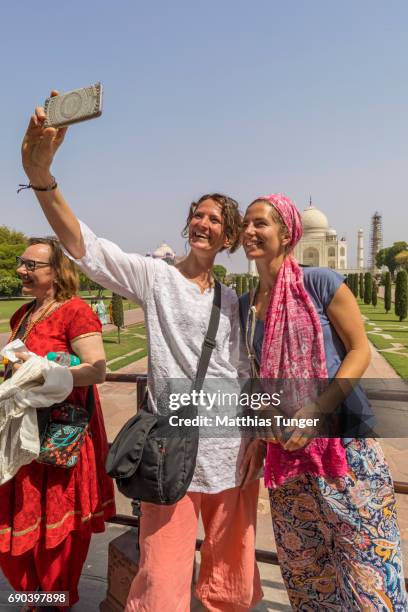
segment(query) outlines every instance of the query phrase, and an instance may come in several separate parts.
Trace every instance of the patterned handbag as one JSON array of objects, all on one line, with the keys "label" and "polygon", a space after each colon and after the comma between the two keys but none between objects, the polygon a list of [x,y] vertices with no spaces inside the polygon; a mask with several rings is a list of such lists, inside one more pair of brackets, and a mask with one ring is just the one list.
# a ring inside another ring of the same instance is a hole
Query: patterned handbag
[{"label": "patterned handbag", "polygon": [[83,444],[89,428],[89,424],[92,414],[94,406],[94,398],[93,385],[88,387],[86,407],[76,406],[66,402],[54,405],[51,410],[48,421],[41,439],[40,455],[37,459],[38,462],[65,468],[73,468],[76,464]]}]

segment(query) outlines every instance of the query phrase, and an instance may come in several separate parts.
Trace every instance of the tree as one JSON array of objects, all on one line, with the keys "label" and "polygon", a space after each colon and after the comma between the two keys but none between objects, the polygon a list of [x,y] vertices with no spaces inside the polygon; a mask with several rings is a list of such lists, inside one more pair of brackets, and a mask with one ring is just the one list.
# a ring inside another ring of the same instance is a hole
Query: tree
[{"label": "tree", "polygon": [[15,258],[23,253],[27,244],[27,237],[22,233],[11,230],[5,226],[0,226],[0,271],[7,272],[12,276],[16,276],[15,274],[16,262]]},{"label": "tree", "polygon": [[399,318],[400,321],[404,320],[407,316],[408,310],[408,273],[404,270],[402,270],[397,273],[396,279],[395,296],[395,313]]},{"label": "tree", "polygon": [[403,269],[408,270],[408,250],[405,250],[400,252],[396,255],[394,259],[398,266],[402,267]]},{"label": "tree", "polygon": [[377,299],[378,289],[377,284],[375,280],[373,280],[372,287],[372,295],[371,302],[374,307],[376,307],[377,303]]},{"label": "tree", "polygon": [[359,275],[359,296],[362,301],[364,297],[364,275],[365,274],[361,273]]},{"label": "tree", "polygon": [[16,273],[16,257],[21,255],[25,249],[27,244],[27,238],[23,233],[12,230],[5,226],[0,226],[0,295],[9,297],[10,296],[18,295],[21,291],[22,284]]},{"label": "tree", "polygon": [[241,275],[237,275],[235,278],[235,290],[238,296],[238,297],[242,295],[242,277]]},{"label": "tree", "polygon": [[376,257],[376,263],[379,268],[383,265],[387,266],[393,279],[394,273],[397,268],[399,264],[396,262],[395,258],[400,252],[408,250],[408,243],[404,241],[399,241],[394,243],[391,247],[383,249],[379,251]]},{"label": "tree", "polygon": [[353,285],[352,292],[357,299],[359,291],[359,286],[358,273],[353,273]]},{"label": "tree", "polygon": [[0,226],[0,244],[7,244],[11,245],[20,244],[27,244],[27,238],[24,233],[13,230],[10,230],[7,226],[3,225],[4,226]]},{"label": "tree", "polygon": [[213,266],[212,271],[215,278],[220,282],[224,282],[224,280],[227,274],[227,269],[223,266],[218,264]]},{"label": "tree", "polygon": [[244,294],[248,292],[248,279],[247,275],[243,275],[242,278],[242,294]]},{"label": "tree", "polygon": [[348,276],[348,287],[349,287],[351,292],[354,294],[354,274],[352,273],[351,272]]},{"label": "tree", "polygon": [[372,276],[370,273],[365,273],[364,282],[364,303],[368,305],[369,304],[371,303],[372,295],[372,285],[373,281]]},{"label": "tree", "polygon": [[255,276],[251,275],[249,276],[248,285],[249,291],[252,291],[256,289],[258,284],[258,278]]},{"label": "tree", "polygon": [[0,244],[0,271],[16,277],[16,256],[20,256],[24,251],[27,245],[23,244]]},{"label": "tree", "polygon": [[385,275],[384,297],[384,306],[387,313],[391,310],[391,275],[388,271]]},{"label": "tree", "polygon": [[118,343],[122,342],[121,341],[120,333],[120,329],[124,324],[124,317],[123,304],[122,297],[116,293],[112,293],[112,314],[113,324],[117,327],[118,337]]},{"label": "tree", "polygon": [[382,267],[386,265],[385,261],[385,257],[389,249],[388,248],[384,248],[380,250],[379,250],[377,254],[376,255],[376,264],[377,268],[381,269]]},{"label": "tree", "polygon": [[357,299],[359,295],[359,274],[357,273],[355,273],[355,295]]},{"label": "tree", "polygon": [[80,288],[81,291],[89,291],[87,292],[93,291],[97,292],[97,297],[102,299],[104,288],[100,285],[86,276],[77,266],[76,268],[79,276]]},{"label": "tree", "polygon": [[12,276],[6,273],[5,274],[0,271],[0,296],[10,297],[12,296],[16,296],[21,294],[22,285],[21,281],[16,275]]}]

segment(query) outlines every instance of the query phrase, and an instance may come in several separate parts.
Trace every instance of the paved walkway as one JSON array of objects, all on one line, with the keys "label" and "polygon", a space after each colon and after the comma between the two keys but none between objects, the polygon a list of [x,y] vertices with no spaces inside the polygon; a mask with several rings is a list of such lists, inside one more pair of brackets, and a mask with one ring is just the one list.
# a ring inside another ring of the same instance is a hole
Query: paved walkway
[{"label": "paved walkway", "polygon": [[[127,326],[139,323],[144,322],[144,314],[143,309],[139,307],[130,309],[131,310],[127,310],[125,305],[124,316],[124,320],[125,326]],[[116,331],[116,326],[112,324],[108,324],[103,326],[103,332]]]}]

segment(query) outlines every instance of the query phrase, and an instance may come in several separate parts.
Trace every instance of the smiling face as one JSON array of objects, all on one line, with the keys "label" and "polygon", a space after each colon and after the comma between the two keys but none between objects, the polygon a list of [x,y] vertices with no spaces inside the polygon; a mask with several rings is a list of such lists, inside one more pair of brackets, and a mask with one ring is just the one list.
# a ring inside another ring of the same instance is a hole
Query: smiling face
[{"label": "smiling face", "polygon": [[274,208],[268,203],[259,199],[249,206],[244,217],[242,233],[241,237],[243,246],[248,259],[267,259],[269,262],[276,258],[285,256],[289,238],[287,230]]},{"label": "smiling face", "polygon": [[[41,264],[32,271],[27,270],[25,265],[20,265],[17,269],[17,273],[23,283],[22,295],[30,295],[36,298],[42,299],[46,297],[53,297],[55,293],[55,284],[56,274],[54,270],[51,266],[41,266]],[[27,247],[22,255],[22,259],[45,263],[49,262],[51,254],[51,249],[49,245],[43,244],[34,244]]]},{"label": "smiling face", "polygon": [[228,246],[229,242],[225,234],[224,227],[224,221],[221,206],[216,202],[209,198],[200,202],[192,215],[188,230],[188,238],[191,249],[201,252],[206,252],[209,254],[216,254],[222,249]]}]

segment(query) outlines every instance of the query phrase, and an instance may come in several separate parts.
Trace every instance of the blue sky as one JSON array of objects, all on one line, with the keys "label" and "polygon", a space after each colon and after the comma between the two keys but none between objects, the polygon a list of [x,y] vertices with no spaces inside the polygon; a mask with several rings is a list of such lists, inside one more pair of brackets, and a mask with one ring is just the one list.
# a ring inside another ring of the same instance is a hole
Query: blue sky
[{"label": "blue sky", "polygon": [[[20,142],[33,107],[43,102],[52,87],[65,91],[101,80],[105,88],[104,111],[100,119],[71,127],[54,165],[54,173],[72,207],[95,231],[120,243],[125,249],[145,253],[165,240],[180,254],[186,245],[180,235],[189,202],[206,192],[222,191],[238,199],[243,209],[258,194],[283,190],[303,209],[312,193],[313,203],[327,214],[330,224],[349,241],[349,265],[355,265],[356,230],[363,227],[367,245],[371,215],[377,209],[383,214],[384,246],[408,238],[407,174],[408,44],[408,5],[405,1],[349,0],[222,1],[88,1],[63,4],[11,3],[2,5],[0,48],[2,60],[2,91],[0,105],[3,121],[0,143],[0,222],[33,235],[49,233],[32,193],[26,191],[17,196],[16,185],[24,180],[19,153]],[[243,254],[219,260],[234,272],[246,270]]]}]

